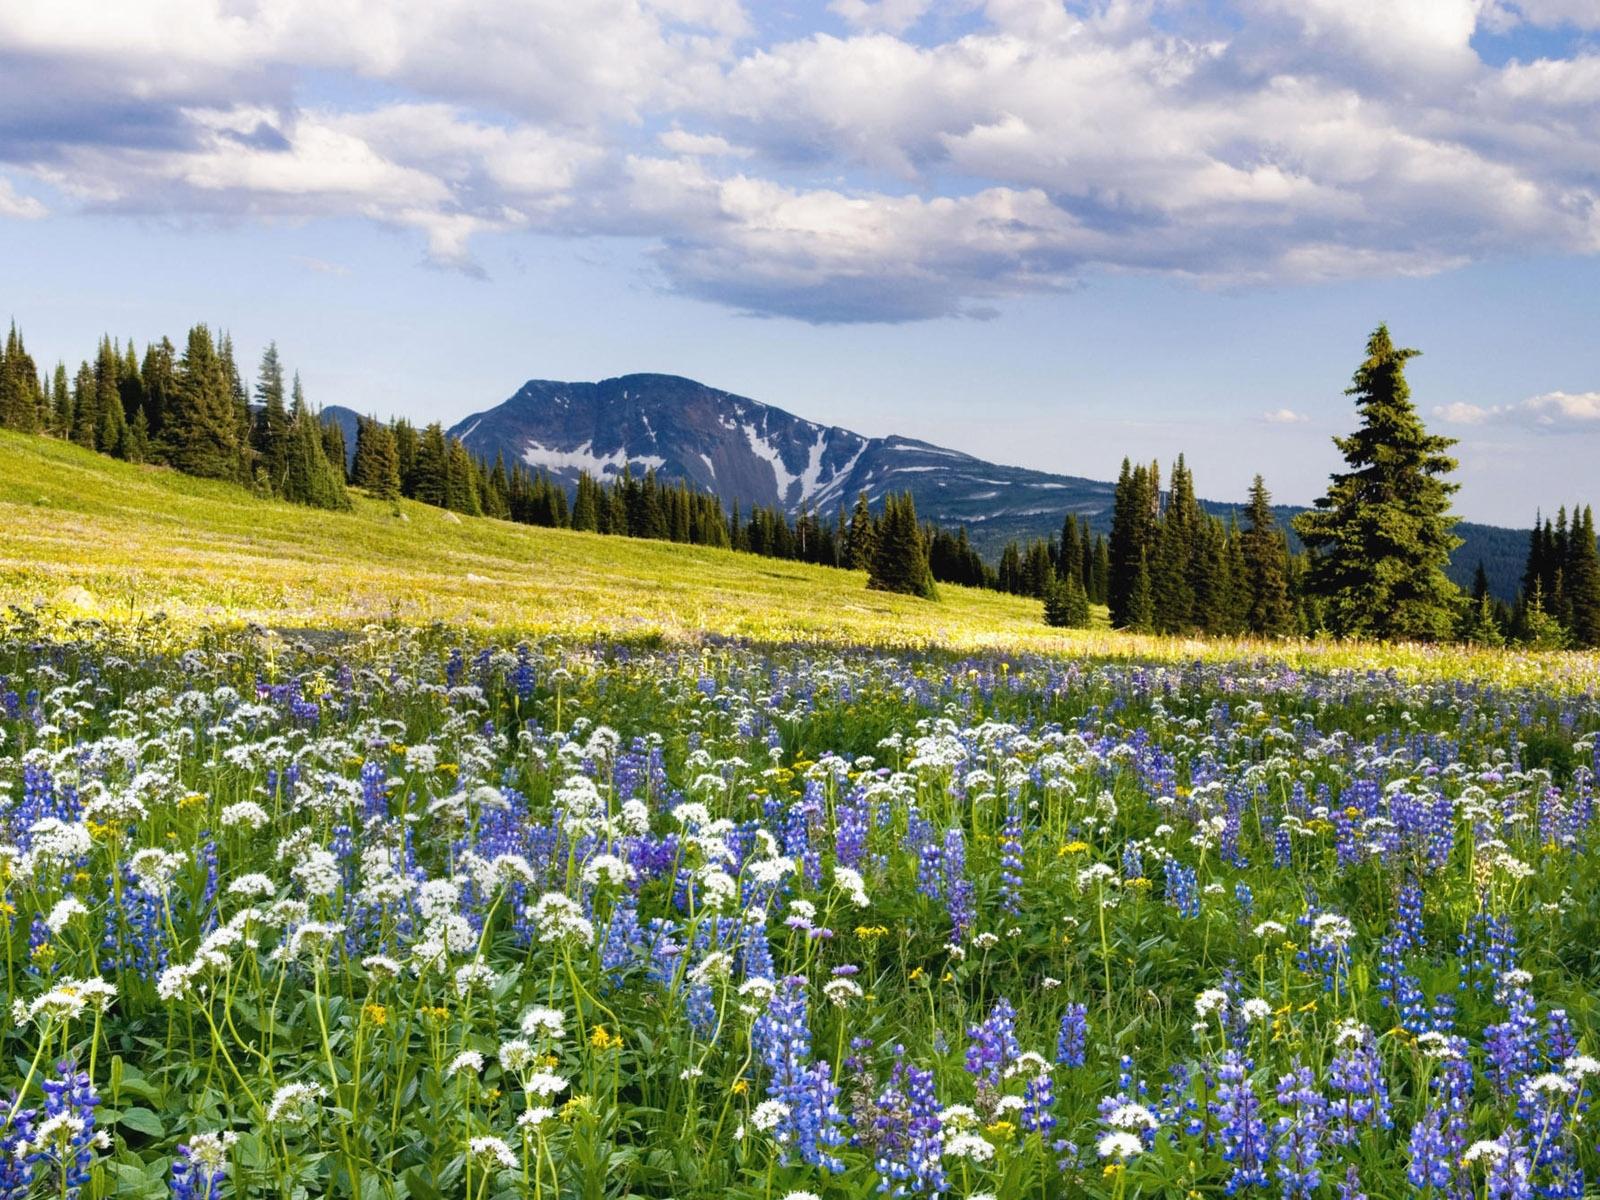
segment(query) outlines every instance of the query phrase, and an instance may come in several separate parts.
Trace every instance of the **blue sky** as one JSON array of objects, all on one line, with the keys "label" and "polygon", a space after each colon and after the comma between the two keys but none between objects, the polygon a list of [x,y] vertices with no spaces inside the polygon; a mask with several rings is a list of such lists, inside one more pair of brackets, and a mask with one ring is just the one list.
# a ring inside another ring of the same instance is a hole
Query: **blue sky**
[{"label": "blue sky", "polygon": [[247,359],[274,337],[317,401],[447,422],[500,401],[528,377],[588,379],[638,370],[673,371],[868,434],[902,432],[1010,463],[1107,478],[1125,453],[1167,459],[1185,450],[1205,494],[1236,497],[1258,469],[1282,501],[1309,502],[1337,462],[1329,437],[1352,422],[1344,387],[1376,322],[1425,352],[1410,370],[1416,400],[1433,427],[1462,439],[1459,509],[1471,518],[1525,525],[1536,507],[1588,498],[1600,424],[1600,7],[1594,0],[1373,0],[839,1],[809,5],[708,0],[537,0],[500,4],[173,0],[119,6],[22,0],[0,33],[0,297],[41,359],[83,355],[102,330],[143,341],[202,319],[230,329]]}]

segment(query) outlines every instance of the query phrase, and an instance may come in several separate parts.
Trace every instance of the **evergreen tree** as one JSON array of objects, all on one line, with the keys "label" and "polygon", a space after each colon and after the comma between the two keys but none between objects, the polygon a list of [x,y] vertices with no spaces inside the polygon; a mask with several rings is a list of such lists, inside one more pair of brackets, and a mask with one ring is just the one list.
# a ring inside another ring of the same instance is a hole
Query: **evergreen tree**
[{"label": "evergreen tree", "polygon": [[1505,640],[1504,631],[1489,589],[1488,577],[1484,563],[1481,559],[1477,564],[1470,599],[1463,612],[1462,619],[1456,635],[1458,640],[1470,644],[1495,647],[1504,645]]},{"label": "evergreen tree", "polygon": [[1088,597],[1076,575],[1070,573],[1063,578],[1052,582],[1045,597],[1044,616],[1046,624],[1053,627],[1074,628],[1086,628],[1090,622],[1090,613]]},{"label": "evergreen tree", "polygon": [[252,434],[252,442],[259,468],[265,476],[269,490],[275,494],[282,494],[289,455],[289,415],[286,399],[284,374],[275,342],[268,345],[262,356],[255,389],[256,411]]},{"label": "evergreen tree", "polygon": [[1150,575],[1145,555],[1141,553],[1135,567],[1129,590],[1126,628],[1136,632],[1152,632],[1154,621],[1154,611]]},{"label": "evergreen tree", "polygon": [[1585,506],[1580,514],[1575,506],[1565,576],[1565,589],[1569,614],[1568,627],[1575,645],[1584,648],[1600,647],[1600,556],[1597,552],[1596,533],[1591,506]]},{"label": "evergreen tree", "polygon": [[400,496],[400,477],[398,449],[393,430],[374,418],[367,417],[358,419],[357,441],[352,481],[379,499],[394,500]]},{"label": "evergreen tree", "polygon": [[1172,469],[1168,501],[1155,534],[1154,547],[1148,548],[1149,556],[1154,628],[1163,633],[1183,632],[1203,623],[1197,616],[1194,583],[1201,534],[1201,516],[1184,459],[1181,454]]},{"label": "evergreen tree", "polygon": [[1107,597],[1113,627],[1134,629],[1134,592],[1139,573],[1143,571],[1145,592],[1151,597],[1151,610],[1146,613],[1142,628],[1150,628],[1154,619],[1149,560],[1155,552],[1159,530],[1160,490],[1159,468],[1155,465],[1133,467],[1125,458],[1114,495],[1112,526],[1109,542],[1109,570],[1107,584]]},{"label": "evergreen tree", "polygon": [[441,507],[445,507],[446,495],[447,449],[442,427],[437,421],[427,426],[417,438],[412,472],[406,478],[406,491],[409,496],[423,503]]},{"label": "evergreen tree", "polygon": [[915,595],[933,600],[937,595],[929,566],[926,548],[916,515],[913,497],[908,490],[902,497],[887,496],[869,569],[868,588]]},{"label": "evergreen tree", "polygon": [[1239,538],[1247,597],[1244,625],[1249,632],[1258,636],[1279,637],[1293,632],[1293,617],[1288,588],[1286,545],[1271,508],[1271,498],[1261,475],[1257,473],[1252,482],[1246,514],[1248,525]]},{"label": "evergreen tree", "polygon": [[40,389],[36,365],[26,350],[22,336],[13,321],[0,356],[0,426],[33,433],[42,427]]},{"label": "evergreen tree", "polygon": [[327,459],[320,416],[306,402],[298,375],[294,377],[287,441],[287,457],[281,494],[286,500],[325,509],[344,509],[351,506],[345,488],[343,468],[332,463]]},{"label": "evergreen tree", "polygon": [[160,342],[148,345],[140,370],[142,400],[153,453],[159,452],[166,413],[176,389],[176,350],[170,340],[163,337]]},{"label": "evergreen tree", "polygon": [[1381,324],[1368,341],[1367,357],[1356,372],[1350,393],[1356,397],[1363,424],[1353,435],[1334,439],[1351,470],[1333,475],[1327,495],[1318,499],[1314,510],[1297,516],[1294,525],[1312,554],[1310,585],[1323,600],[1325,619],[1335,635],[1434,641],[1451,633],[1460,592],[1445,574],[1451,552],[1460,542],[1451,532],[1450,497],[1457,487],[1445,478],[1457,465],[1446,453],[1455,440],[1428,434],[1409,397],[1403,366],[1417,351],[1396,348]]},{"label": "evergreen tree", "polygon": [[184,353],[179,361],[160,440],[166,461],[184,473],[212,479],[239,479],[241,474],[241,448],[238,435],[239,426],[228,379],[209,329],[203,324],[191,328]]},{"label": "evergreen tree", "polygon": [[590,476],[585,472],[580,474],[572,510],[571,523],[574,530],[597,532],[599,521],[599,504],[598,487]]},{"label": "evergreen tree", "polygon": [[858,495],[849,523],[846,546],[846,563],[851,569],[862,570],[870,569],[877,538],[876,524],[871,512],[866,492],[862,491]]}]

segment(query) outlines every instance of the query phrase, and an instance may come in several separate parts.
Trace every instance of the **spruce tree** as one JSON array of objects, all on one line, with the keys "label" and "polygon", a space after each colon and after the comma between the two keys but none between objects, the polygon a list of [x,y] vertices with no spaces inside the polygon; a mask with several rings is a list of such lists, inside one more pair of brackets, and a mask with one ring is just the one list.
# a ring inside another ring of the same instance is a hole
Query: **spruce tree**
[{"label": "spruce tree", "polygon": [[1580,514],[1575,507],[1568,551],[1565,586],[1569,617],[1568,627],[1574,644],[1583,648],[1600,647],[1600,556],[1597,552],[1596,535],[1592,508],[1586,505]]},{"label": "spruce tree", "polygon": [[326,455],[321,418],[305,399],[298,374],[294,379],[287,442],[287,457],[282,495],[290,501],[326,509],[344,509],[351,506],[345,487],[343,467],[330,463]]},{"label": "spruce tree", "polygon": [[1129,589],[1127,614],[1125,627],[1136,632],[1152,632],[1154,624],[1154,611],[1150,575],[1145,554],[1141,552],[1135,567]]},{"label": "spruce tree", "polygon": [[877,535],[876,524],[871,512],[866,492],[862,491],[858,495],[850,518],[847,535],[846,563],[851,569],[862,570],[869,569],[873,555]]},{"label": "spruce tree", "polygon": [[375,418],[365,417],[358,419],[357,441],[353,469],[353,483],[379,499],[396,500],[400,493],[400,476],[398,451],[393,431]]},{"label": "spruce tree", "polygon": [[263,353],[255,389],[256,410],[252,435],[252,442],[259,467],[265,476],[269,491],[282,495],[289,454],[289,415],[286,399],[284,373],[275,342],[271,342]]},{"label": "spruce tree", "polygon": [[184,353],[178,364],[161,435],[165,460],[184,473],[214,479],[236,479],[240,478],[241,449],[238,438],[238,423],[228,380],[209,329],[203,324],[191,328]]},{"label": "spruce tree", "polygon": [[1295,526],[1312,555],[1310,585],[1323,601],[1324,620],[1335,635],[1428,641],[1449,636],[1461,594],[1444,572],[1459,541],[1454,535],[1449,499],[1458,486],[1446,479],[1457,463],[1446,452],[1455,440],[1428,434],[1410,399],[1403,366],[1417,351],[1395,347],[1385,326],[1380,325],[1367,342],[1367,357],[1355,373],[1352,389],[1363,424],[1353,435],[1333,439],[1351,470],[1333,475],[1327,494],[1316,501],[1316,508],[1295,518]]},{"label": "spruce tree", "polygon": [[937,595],[929,566],[926,548],[916,515],[914,501],[909,491],[900,497],[887,496],[869,569],[868,588],[920,596],[933,600]]},{"label": "spruce tree", "polygon": [[1086,628],[1090,622],[1089,602],[1082,585],[1075,575],[1069,574],[1050,585],[1044,600],[1044,618],[1048,626],[1065,628]]},{"label": "spruce tree", "polygon": [[1271,498],[1261,475],[1257,473],[1252,482],[1246,514],[1248,525],[1239,537],[1247,597],[1244,623],[1247,631],[1257,636],[1276,637],[1287,635],[1293,631],[1293,618],[1288,589],[1286,545],[1271,508]]}]

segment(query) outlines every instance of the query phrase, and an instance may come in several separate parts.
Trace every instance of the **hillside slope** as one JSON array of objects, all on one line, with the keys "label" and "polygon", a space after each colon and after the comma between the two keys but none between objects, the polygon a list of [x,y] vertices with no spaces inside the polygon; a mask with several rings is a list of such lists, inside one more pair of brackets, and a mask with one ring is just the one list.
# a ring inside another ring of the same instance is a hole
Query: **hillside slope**
[{"label": "hillside slope", "polygon": [[951,586],[938,604],[867,591],[864,575],[705,548],[536,528],[453,514],[409,501],[395,505],[357,497],[353,513],[331,513],[257,499],[241,488],[119,462],[58,441],[0,431],[0,605],[66,601],[85,614],[119,620],[160,611],[184,620],[254,621],[277,627],[356,625],[380,620],[430,621],[570,634],[688,638],[707,633],[771,640],[951,645],[1061,645],[1063,640],[1042,627],[1038,602]]},{"label": "hillside slope", "polygon": [[394,505],[358,497],[351,513],[330,513],[257,499],[238,487],[120,462],[55,440],[0,431],[0,610],[43,604],[53,618],[89,618],[120,624],[164,614],[182,642],[196,626],[253,623],[288,631],[436,621],[517,635],[695,642],[707,635],[830,646],[1025,651],[1067,655],[1081,660],[1128,659],[1223,663],[1264,657],[1293,668],[1387,669],[1407,678],[1448,677],[1594,691],[1600,684],[1600,654],[1483,652],[1469,648],[1145,637],[1106,630],[1062,631],[1045,628],[1037,601],[945,585],[937,604],[867,591],[863,575],[708,548],[527,527],[484,518],[466,518],[407,501]]}]

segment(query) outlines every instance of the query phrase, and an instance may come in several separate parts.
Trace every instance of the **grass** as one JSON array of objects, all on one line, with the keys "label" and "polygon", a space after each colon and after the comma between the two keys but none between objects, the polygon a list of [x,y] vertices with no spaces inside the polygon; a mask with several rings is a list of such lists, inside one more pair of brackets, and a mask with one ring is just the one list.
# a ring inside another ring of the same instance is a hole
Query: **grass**
[{"label": "grass", "polygon": [[0,431],[0,605],[43,606],[54,615],[131,625],[160,613],[180,628],[258,623],[276,628],[356,628],[375,623],[442,623],[483,632],[677,642],[714,634],[759,642],[1029,652],[1120,659],[1219,660],[1266,655],[1291,667],[1388,668],[1407,678],[1473,677],[1588,691],[1600,686],[1600,658],[1594,655],[1509,653],[1449,647],[1385,647],[1318,641],[1283,643],[1130,636],[1102,628],[1065,632],[1044,627],[1038,601],[944,584],[939,603],[867,591],[864,575],[720,550],[532,527],[453,514],[404,500],[395,505],[358,496],[351,513],[328,513],[259,499],[237,487],[115,461],[54,440]]}]

